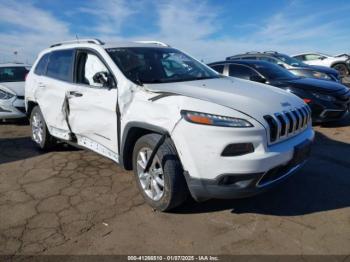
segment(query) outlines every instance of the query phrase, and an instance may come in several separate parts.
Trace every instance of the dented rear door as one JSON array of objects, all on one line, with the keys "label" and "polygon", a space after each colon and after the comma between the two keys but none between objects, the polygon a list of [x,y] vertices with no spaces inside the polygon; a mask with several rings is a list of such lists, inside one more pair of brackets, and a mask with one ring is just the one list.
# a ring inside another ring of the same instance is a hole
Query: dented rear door
[{"label": "dented rear door", "polygon": [[51,134],[57,137],[68,140],[70,139],[70,135],[69,126],[67,122],[66,113],[67,108],[66,99],[66,94],[73,87],[72,78],[73,74],[72,72],[75,54],[75,50],[71,49],[65,50],[53,51],[50,55],[46,73],[38,78],[37,87],[34,95],[39,105],[49,130]]}]

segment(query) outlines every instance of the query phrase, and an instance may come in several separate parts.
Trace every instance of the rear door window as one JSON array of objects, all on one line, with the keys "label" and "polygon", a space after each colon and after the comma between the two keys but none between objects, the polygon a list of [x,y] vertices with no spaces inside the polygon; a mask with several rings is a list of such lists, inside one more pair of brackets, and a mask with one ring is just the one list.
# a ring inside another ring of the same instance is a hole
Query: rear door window
[{"label": "rear door window", "polygon": [[212,68],[219,73],[221,73],[222,74],[224,70],[224,65],[215,65],[210,67]]},{"label": "rear door window", "polygon": [[235,77],[249,80],[251,76],[259,75],[256,72],[250,68],[246,66],[240,65],[233,64],[229,65],[229,75]]},{"label": "rear door window", "polygon": [[60,80],[65,81],[71,82],[72,80],[72,75],[75,50],[60,50],[60,51],[56,51],[52,52],[50,56],[49,61],[47,68],[47,76]]},{"label": "rear door window", "polygon": [[36,67],[34,71],[35,74],[40,75],[44,75],[46,74],[46,70],[49,59],[50,53],[46,54],[41,58]]}]

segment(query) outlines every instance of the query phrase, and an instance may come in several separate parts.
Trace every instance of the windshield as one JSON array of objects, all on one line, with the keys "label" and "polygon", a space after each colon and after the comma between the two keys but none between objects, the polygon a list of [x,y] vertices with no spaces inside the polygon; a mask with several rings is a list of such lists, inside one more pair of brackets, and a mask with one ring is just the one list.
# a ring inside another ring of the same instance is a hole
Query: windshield
[{"label": "windshield", "polygon": [[21,82],[25,81],[25,77],[28,72],[28,70],[24,67],[0,67],[0,82]]},{"label": "windshield", "polygon": [[137,47],[131,47],[127,48],[117,48],[107,49],[107,51],[113,60],[128,79],[138,84],[149,83],[164,83],[186,81],[215,78],[219,78],[221,76],[209,68],[183,53],[175,49],[169,48]]},{"label": "windshield", "polygon": [[299,78],[287,70],[275,64],[269,63],[259,63],[254,65],[255,69],[260,73],[267,79],[269,80],[288,79],[292,79]]},{"label": "windshield", "polygon": [[295,58],[293,58],[283,54],[277,54],[276,57],[284,62],[289,65],[294,66],[300,67],[307,66],[309,66]]}]

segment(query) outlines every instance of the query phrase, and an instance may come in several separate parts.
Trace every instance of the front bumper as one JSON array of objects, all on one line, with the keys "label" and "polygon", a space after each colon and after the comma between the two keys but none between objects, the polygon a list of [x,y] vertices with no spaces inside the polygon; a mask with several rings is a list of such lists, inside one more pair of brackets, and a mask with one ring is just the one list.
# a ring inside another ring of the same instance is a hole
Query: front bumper
[{"label": "front bumper", "polygon": [[343,102],[343,101],[330,102],[324,101],[316,101],[309,104],[309,105],[312,111],[312,119],[313,123],[321,123],[340,120],[347,116],[350,110],[350,101]]},{"label": "front bumper", "polygon": [[16,97],[6,100],[0,100],[0,119],[9,119],[20,118],[24,118],[26,117],[24,104],[24,100],[20,98]]},{"label": "front bumper", "polygon": [[[298,169],[302,164],[293,164],[294,148],[306,141],[313,141],[314,137],[314,132],[310,126],[301,133],[281,142],[267,146],[266,130],[260,125],[255,123],[253,128],[244,128],[246,129],[204,126],[189,123],[182,119],[173,131],[172,136],[186,175],[187,184],[192,195],[195,199],[200,201],[212,198],[238,198],[253,195],[263,191],[284,178],[288,176]],[[254,146],[254,152],[245,155],[226,157],[221,156],[222,150],[228,145],[234,143],[252,143]],[[262,185],[258,182],[265,176],[277,170],[279,178],[272,181],[272,183]],[[234,182],[228,185],[221,183],[222,177],[231,176]]]},{"label": "front bumper", "polygon": [[[292,162],[274,168],[264,173],[248,174],[239,175],[237,174],[228,174],[213,180],[198,179],[192,178],[186,172],[185,175],[189,189],[193,198],[200,202],[209,199],[230,199],[250,197],[263,192],[273,187],[282,182],[301,168],[306,163],[307,159],[305,159],[302,163],[292,164]],[[223,181],[226,177],[228,184],[224,184]]]}]

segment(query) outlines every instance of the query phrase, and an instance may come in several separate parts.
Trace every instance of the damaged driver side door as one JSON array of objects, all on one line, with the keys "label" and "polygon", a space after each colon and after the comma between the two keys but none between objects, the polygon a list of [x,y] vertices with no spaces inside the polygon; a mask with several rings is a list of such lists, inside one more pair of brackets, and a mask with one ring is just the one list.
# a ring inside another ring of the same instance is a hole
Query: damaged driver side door
[{"label": "damaged driver side door", "polygon": [[117,103],[118,96],[115,79],[108,67],[101,56],[94,52],[89,50],[77,50],[76,55],[76,60],[74,74],[74,86],[67,92],[69,107],[68,122],[71,132],[75,135],[78,144],[88,148],[112,159],[118,162],[118,134],[117,125],[118,127]]}]

